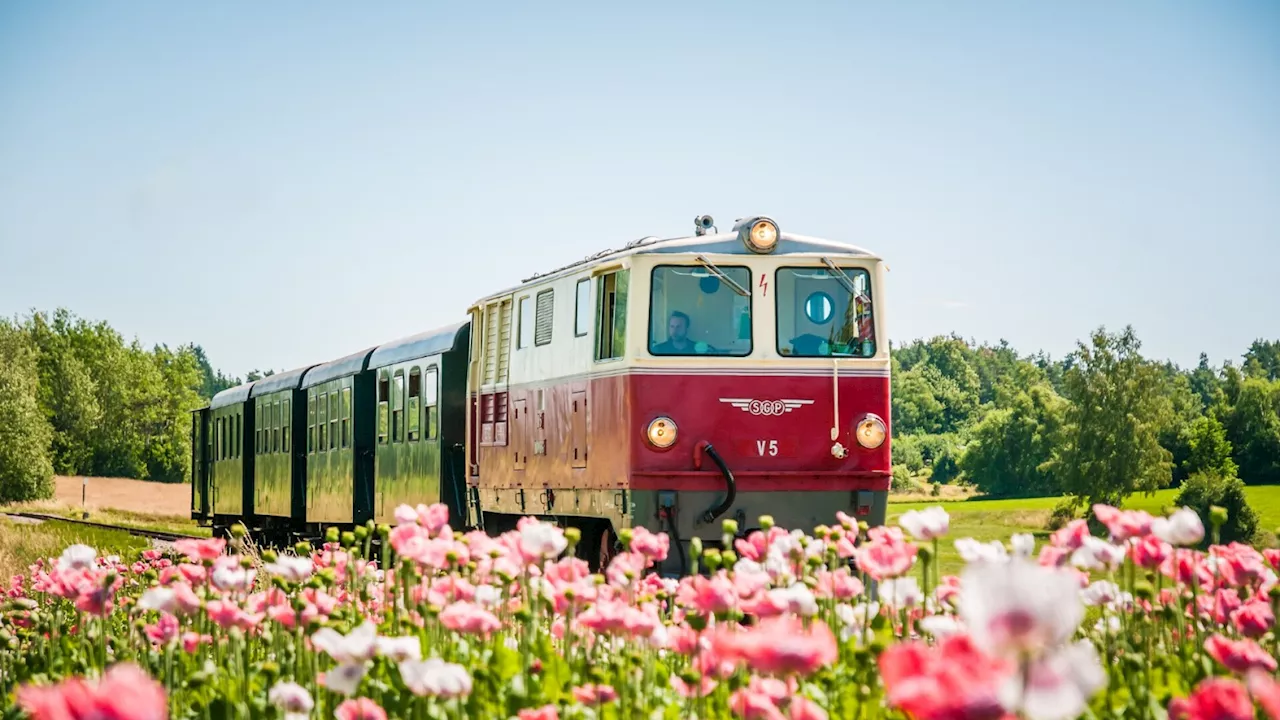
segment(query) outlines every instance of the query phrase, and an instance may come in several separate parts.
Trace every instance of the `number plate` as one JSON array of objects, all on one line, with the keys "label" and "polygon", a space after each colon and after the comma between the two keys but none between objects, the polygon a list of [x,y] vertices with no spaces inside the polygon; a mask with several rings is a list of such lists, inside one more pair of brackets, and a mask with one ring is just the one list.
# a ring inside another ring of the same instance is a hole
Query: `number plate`
[{"label": "number plate", "polygon": [[751,458],[760,458],[783,457],[792,454],[795,448],[794,442],[789,438],[748,438],[737,442],[737,449],[742,455]]}]

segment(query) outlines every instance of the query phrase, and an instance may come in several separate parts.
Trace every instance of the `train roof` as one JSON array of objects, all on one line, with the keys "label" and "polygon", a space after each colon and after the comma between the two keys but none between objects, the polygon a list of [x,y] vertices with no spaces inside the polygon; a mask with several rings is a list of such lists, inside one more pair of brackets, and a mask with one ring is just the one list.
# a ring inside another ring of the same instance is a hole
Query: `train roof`
[{"label": "train roof", "polygon": [[315,366],[305,373],[300,388],[305,389],[325,382],[360,373],[367,369],[367,363],[371,354],[376,350],[377,346],[374,346],[333,361]]},{"label": "train roof", "polygon": [[250,397],[251,391],[256,381],[253,381],[230,388],[226,389],[216,394],[210,401],[209,406],[211,410],[245,402]]},{"label": "train roof", "polygon": [[[477,305],[515,292],[525,285],[578,271],[591,265],[618,260],[635,255],[671,253],[759,256],[746,248],[738,231],[660,239],[652,236],[633,241],[621,248],[602,251],[565,266],[523,279],[520,284],[485,296],[472,304]],[[860,246],[799,234],[779,231],[778,242],[770,257],[790,255],[815,256],[834,254],[880,260],[878,255]]]},{"label": "train roof", "polygon": [[255,382],[248,397],[255,398],[267,394],[285,390],[298,390],[303,377],[314,365],[309,365],[304,367],[267,376]]},{"label": "train roof", "polygon": [[469,326],[469,320],[443,327],[431,330],[380,345],[370,355],[366,368],[373,369],[384,367],[397,363],[438,354],[458,348],[460,343],[465,343],[464,335]]}]

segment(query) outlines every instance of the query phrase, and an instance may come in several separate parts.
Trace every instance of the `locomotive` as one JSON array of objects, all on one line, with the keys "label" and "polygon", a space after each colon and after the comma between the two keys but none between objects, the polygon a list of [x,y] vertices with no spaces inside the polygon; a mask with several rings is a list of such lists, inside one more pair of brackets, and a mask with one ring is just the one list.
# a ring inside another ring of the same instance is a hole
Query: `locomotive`
[{"label": "locomotive", "polygon": [[462,322],[230,388],[193,413],[192,517],[223,537],[238,523],[262,542],[278,543],[369,523],[393,523],[396,506],[441,503],[449,508],[451,527],[498,534],[530,515],[581,531],[580,549],[594,568],[603,567],[619,547],[619,531],[636,526],[668,534],[672,544],[663,572],[684,573],[691,538],[713,547],[721,542],[723,519],[733,518],[744,535],[766,514],[781,527],[811,529],[842,511],[872,526],[884,524],[890,480],[890,354],[884,331],[885,265],[880,257],[853,245],[781,231],[776,220],[762,215],[739,220],[725,233],[706,215],[695,218],[693,235],[674,238],[645,237],[542,274],[473,302]]}]

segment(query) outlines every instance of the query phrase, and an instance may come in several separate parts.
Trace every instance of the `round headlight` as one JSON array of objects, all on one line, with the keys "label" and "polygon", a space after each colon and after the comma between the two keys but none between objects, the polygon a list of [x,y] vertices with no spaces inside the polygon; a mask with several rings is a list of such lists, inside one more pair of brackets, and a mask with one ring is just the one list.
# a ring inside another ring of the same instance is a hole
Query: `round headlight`
[{"label": "round headlight", "polygon": [[873,449],[878,447],[884,442],[886,435],[886,426],[882,419],[873,414],[869,414],[856,425],[855,435],[859,444],[866,448]]},{"label": "round headlight", "polygon": [[758,220],[751,226],[747,238],[747,243],[750,249],[756,252],[765,253],[772,251],[776,245],[778,238],[778,230],[776,225],[768,220]]},{"label": "round headlight", "polygon": [[664,449],[671,447],[677,439],[677,427],[674,421],[667,417],[658,417],[651,421],[647,429],[647,439],[655,448]]}]

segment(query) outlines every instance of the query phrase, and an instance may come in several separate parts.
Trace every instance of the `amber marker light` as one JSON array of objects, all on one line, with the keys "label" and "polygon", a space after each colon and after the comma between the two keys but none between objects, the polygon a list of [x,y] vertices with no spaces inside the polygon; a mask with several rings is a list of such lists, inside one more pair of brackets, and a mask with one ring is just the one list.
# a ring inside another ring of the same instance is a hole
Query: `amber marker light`
[{"label": "amber marker light", "polygon": [[676,442],[678,429],[675,422],[667,417],[658,417],[651,421],[647,429],[647,440],[655,447],[659,449],[667,449]]},{"label": "amber marker light", "polygon": [[856,439],[861,446],[870,449],[878,448],[884,442],[886,435],[886,426],[882,419],[873,414],[868,414],[858,423],[855,432]]}]

